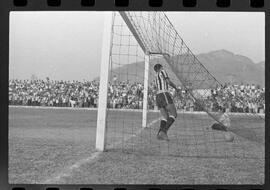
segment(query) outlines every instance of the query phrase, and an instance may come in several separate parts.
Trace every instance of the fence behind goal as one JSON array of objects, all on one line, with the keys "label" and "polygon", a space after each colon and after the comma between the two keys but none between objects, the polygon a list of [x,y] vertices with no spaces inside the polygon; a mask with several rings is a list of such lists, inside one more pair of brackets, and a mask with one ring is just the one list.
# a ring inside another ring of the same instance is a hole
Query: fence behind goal
[{"label": "fence behind goal", "polygon": [[[132,12],[120,13],[114,12],[113,19],[111,38],[110,62],[108,92],[107,114],[106,151],[113,151],[144,155],[156,155],[190,157],[233,158],[264,159],[264,129],[265,123],[261,116],[256,114],[240,113],[229,113],[231,121],[230,133],[235,137],[231,143],[226,140],[226,132],[211,130],[209,127],[215,122],[219,121],[220,113],[215,110],[210,109],[209,105],[213,103],[213,100],[209,98],[211,95],[211,90],[222,86],[200,63],[185,44],[173,27],[164,13],[158,12]],[[178,115],[176,121],[171,127],[168,133],[170,141],[161,141],[156,138],[159,127],[161,116],[155,104],[155,92],[154,88],[155,84],[155,75],[153,67],[156,63],[161,63],[171,79],[182,91],[181,95],[177,94],[171,88],[171,93],[178,110]],[[148,90],[146,118],[143,117],[144,90],[146,86]],[[221,99],[229,101],[232,96],[229,91],[224,90]],[[148,76],[148,80],[145,84],[145,70]],[[241,103],[242,100],[234,97],[235,101]],[[143,127],[143,119],[146,119],[146,127]],[[149,59],[149,67],[146,66],[147,59]],[[124,20],[121,15],[125,14]]]}]

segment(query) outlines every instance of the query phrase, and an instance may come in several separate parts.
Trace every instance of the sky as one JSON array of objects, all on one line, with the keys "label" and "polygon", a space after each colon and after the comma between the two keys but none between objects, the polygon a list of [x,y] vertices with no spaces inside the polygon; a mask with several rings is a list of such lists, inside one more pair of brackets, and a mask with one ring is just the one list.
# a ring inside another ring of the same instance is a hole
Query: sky
[{"label": "sky", "polygon": [[[54,80],[91,80],[99,75],[103,32],[104,16],[103,12],[44,12],[10,12],[10,32],[9,39],[10,43],[9,50],[9,78],[28,79],[34,74],[39,78],[44,79],[48,77]],[[240,54],[248,57],[256,63],[265,60],[265,18],[264,13],[254,12],[166,12],[166,14],[180,35],[184,40],[194,54],[206,53],[212,51],[223,49],[230,51],[236,54]]]}]

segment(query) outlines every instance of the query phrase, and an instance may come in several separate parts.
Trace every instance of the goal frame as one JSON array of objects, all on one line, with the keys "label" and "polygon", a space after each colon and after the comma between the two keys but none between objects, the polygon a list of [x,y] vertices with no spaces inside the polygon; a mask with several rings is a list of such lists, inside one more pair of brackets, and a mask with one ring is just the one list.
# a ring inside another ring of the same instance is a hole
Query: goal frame
[{"label": "goal frame", "polygon": [[[97,116],[96,139],[96,150],[101,151],[105,151],[106,147],[107,118],[107,97],[108,91],[109,73],[111,58],[112,39],[113,19],[113,14],[115,13],[111,12],[104,12],[104,24],[103,28],[102,49],[101,54],[100,77],[99,89],[98,110]],[[119,12],[123,20],[127,26],[137,42],[144,53],[144,81],[143,98],[142,121],[142,128],[147,128],[147,121],[148,99],[148,82],[149,70],[150,58],[151,54],[147,51],[132,25],[128,19],[124,12]]]}]

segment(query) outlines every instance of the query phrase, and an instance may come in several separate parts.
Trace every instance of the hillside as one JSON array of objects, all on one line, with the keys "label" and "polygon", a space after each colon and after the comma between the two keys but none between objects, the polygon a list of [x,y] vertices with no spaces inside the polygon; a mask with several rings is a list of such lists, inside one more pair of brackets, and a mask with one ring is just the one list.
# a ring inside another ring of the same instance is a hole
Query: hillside
[{"label": "hillside", "polygon": [[258,69],[263,69],[264,71],[265,67],[265,61],[264,61],[257,63],[256,66]]},{"label": "hillside", "polygon": [[[203,64],[216,79],[222,83],[228,82],[237,83],[242,83],[258,84],[264,87],[265,83],[265,72],[264,74],[265,66],[265,62],[261,62],[256,64],[250,59],[242,55],[237,55],[233,53],[226,50],[218,50],[207,53],[197,55],[198,60]],[[117,75],[118,80],[124,80],[128,79],[132,81],[138,81],[142,82],[144,73],[144,66],[142,62],[139,62],[112,69],[111,75]],[[151,81],[155,77],[152,69],[157,60],[151,60],[150,65],[151,71],[149,76]],[[159,61],[162,65],[165,61],[161,59]],[[168,74],[171,76],[174,74],[170,73]]]},{"label": "hillside", "polygon": [[201,54],[197,55],[198,58],[205,66],[217,79],[223,83],[225,82],[242,83],[251,83],[258,84],[264,86],[265,84],[264,62],[260,62],[259,64],[255,64],[252,60],[247,57],[241,55],[237,55],[225,50],[218,50],[220,51],[215,51],[205,54]]}]

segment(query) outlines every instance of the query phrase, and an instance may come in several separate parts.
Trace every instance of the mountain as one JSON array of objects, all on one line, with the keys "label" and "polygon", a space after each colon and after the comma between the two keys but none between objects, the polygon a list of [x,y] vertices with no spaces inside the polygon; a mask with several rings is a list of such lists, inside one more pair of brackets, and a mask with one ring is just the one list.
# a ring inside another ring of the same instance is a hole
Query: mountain
[{"label": "mountain", "polygon": [[[226,50],[218,50],[207,53],[199,54],[196,57],[215,78],[222,83],[229,83],[227,82],[236,83],[241,83],[258,84],[265,87],[265,75],[264,70],[265,66],[265,62],[261,62],[256,64],[249,58],[242,55],[238,55]],[[122,67],[115,68],[110,72],[112,76],[116,75],[119,81],[128,79],[132,81],[137,81],[142,82],[144,74],[144,66],[143,62],[137,62],[131,64],[120,66]],[[154,74],[152,69],[154,64],[158,62],[164,65],[165,61],[162,59],[155,59],[155,60],[150,61],[151,74],[150,72],[149,77],[151,82],[154,78]],[[169,73],[170,77],[175,74]],[[175,78],[175,76],[172,77]]]},{"label": "mountain", "polygon": [[196,56],[200,61],[217,79],[223,83],[226,82],[241,83],[258,84],[264,86],[265,84],[265,77],[264,68],[265,62],[261,62],[256,64],[249,58],[245,56],[235,54],[226,50],[217,50],[219,51],[214,51],[204,54],[200,54]]},{"label": "mountain", "polygon": [[264,71],[265,67],[265,61],[262,61],[258,63],[257,62],[256,67],[259,69],[263,69]]}]

